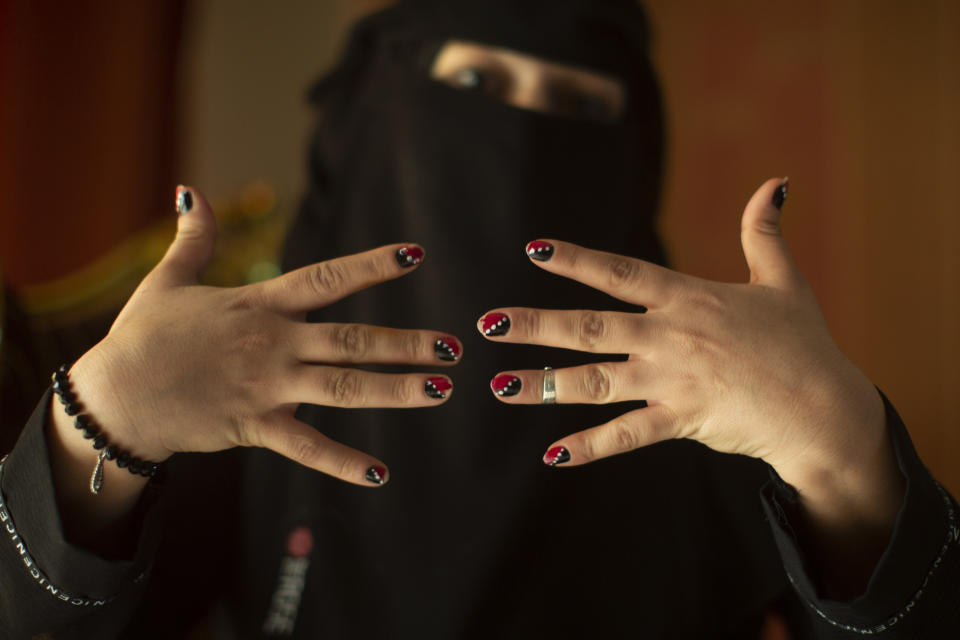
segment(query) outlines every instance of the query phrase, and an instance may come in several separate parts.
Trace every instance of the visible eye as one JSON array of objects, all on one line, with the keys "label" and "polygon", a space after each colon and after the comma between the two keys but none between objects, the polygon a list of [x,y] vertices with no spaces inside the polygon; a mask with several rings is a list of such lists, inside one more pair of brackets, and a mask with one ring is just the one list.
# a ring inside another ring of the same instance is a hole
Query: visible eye
[{"label": "visible eye", "polygon": [[451,79],[451,84],[458,88],[474,90],[481,90],[484,86],[486,79],[483,73],[474,68],[466,67],[458,70],[454,73]]},{"label": "visible eye", "polygon": [[495,68],[481,66],[476,64],[472,64],[468,66],[462,66],[446,74],[441,80],[455,89],[480,93],[491,98],[502,99],[509,81],[503,72]]}]

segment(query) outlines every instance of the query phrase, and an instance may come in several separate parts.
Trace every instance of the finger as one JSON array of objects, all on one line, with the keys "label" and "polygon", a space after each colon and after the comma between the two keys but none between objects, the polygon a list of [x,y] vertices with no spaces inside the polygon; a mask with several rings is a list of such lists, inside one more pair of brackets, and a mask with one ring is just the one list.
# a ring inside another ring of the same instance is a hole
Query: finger
[{"label": "finger", "polygon": [[657,322],[653,315],[618,312],[606,312],[587,310],[548,310],[525,308],[506,308],[489,312],[478,320],[477,327],[482,335],[505,342],[529,344],[558,347],[593,353],[633,353],[650,341],[651,326]]},{"label": "finger", "polygon": [[648,307],[659,307],[664,305],[683,283],[686,276],[646,261],[610,253],[593,250],[569,243],[552,240],[539,240],[527,244],[527,252],[536,265],[546,270],[578,281],[627,302]]},{"label": "finger", "polygon": [[[575,367],[553,370],[556,397],[555,402],[559,404],[606,404],[616,402],[643,400],[647,397],[659,397],[659,385],[646,371],[639,360],[632,361],[590,364]],[[510,404],[541,404],[543,400],[544,379],[548,373],[544,369],[501,372],[490,381],[491,390],[498,399]]]},{"label": "finger", "polygon": [[177,233],[166,253],[154,271],[154,277],[163,279],[169,286],[195,284],[212,258],[217,232],[213,212],[205,198],[195,189],[181,185],[177,187],[175,198],[175,206],[178,213]]},{"label": "finger", "polygon": [[802,278],[791,256],[781,232],[781,208],[786,197],[788,184],[788,180],[775,178],[766,181],[755,193],[745,207],[741,222],[741,242],[745,257],[750,270],[750,282],[786,288],[797,284]]},{"label": "finger", "polygon": [[423,261],[424,253],[421,247],[410,244],[395,244],[356,254],[309,265],[265,282],[258,285],[266,303],[278,311],[292,313],[302,313],[325,306],[351,294],[376,284],[396,278],[409,272]]},{"label": "finger", "polygon": [[279,403],[304,403],[347,408],[427,407],[442,404],[453,394],[453,382],[446,376],[426,374],[394,374],[378,373],[346,368],[314,365],[297,365],[294,374],[279,387]]},{"label": "finger", "polygon": [[605,424],[570,435],[550,445],[542,458],[545,465],[552,466],[576,466],[676,437],[676,429],[673,414],[662,405],[653,405],[621,415]]},{"label": "finger", "polygon": [[257,445],[274,451],[293,461],[326,474],[354,484],[370,487],[384,485],[389,479],[389,473],[385,464],[369,455],[330,439],[312,427],[289,415],[273,417],[257,431]]},{"label": "finger", "polygon": [[291,339],[294,345],[296,357],[303,362],[334,364],[395,364],[452,365],[458,362],[462,354],[462,346],[459,340],[453,336],[437,332],[421,330],[403,330],[366,325],[329,323],[317,324],[297,322],[292,330]]}]

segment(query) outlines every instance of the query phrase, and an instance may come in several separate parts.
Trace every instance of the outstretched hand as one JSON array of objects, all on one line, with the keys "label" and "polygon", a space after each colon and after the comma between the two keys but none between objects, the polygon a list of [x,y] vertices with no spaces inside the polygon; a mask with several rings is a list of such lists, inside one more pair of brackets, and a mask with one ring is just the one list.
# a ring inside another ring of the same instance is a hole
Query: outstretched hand
[{"label": "outstretched hand", "polygon": [[[559,347],[594,353],[628,354],[628,359],[554,370],[556,403],[644,402],[609,422],[568,435],[545,448],[544,463],[564,467],[579,465],[669,439],[691,437],[718,451],[760,457],[772,465],[784,479],[798,489],[807,512],[828,546],[837,541],[854,544],[868,531],[881,550],[901,504],[903,485],[886,430],[884,406],[876,388],[842,353],[832,339],[812,291],[792,259],[780,231],[780,208],[786,195],[786,180],[772,179],[763,184],[748,203],[742,216],[741,241],[751,277],[748,283],[723,283],[692,277],[641,260],[587,249],[563,241],[531,241],[526,250],[535,265],[549,272],[571,278],[637,306],[635,312],[566,311],[525,308],[494,308],[478,321],[478,330],[491,340]],[[502,371],[490,383],[495,396],[507,404],[540,404],[545,372],[541,370]]]},{"label": "outstretched hand", "polygon": [[[198,191],[181,188],[178,202],[191,204],[179,219],[177,236],[162,260],[142,282],[116,320],[107,337],[76,363],[70,374],[80,399],[113,443],[145,459],[160,461],[180,451],[210,452],[240,446],[263,446],[306,466],[358,485],[377,486],[389,479],[386,466],[376,458],[336,442],[293,417],[299,403],[347,407],[427,407],[442,404],[453,393],[450,378],[437,374],[385,374],[352,369],[349,365],[377,364],[450,365],[458,362],[462,347],[457,339],[438,331],[389,329],[359,324],[304,323],[306,313],[373,285],[410,273],[423,261],[423,250],[414,245],[394,245],[311,265],[267,281],[235,288],[216,288],[197,284],[212,254],[216,233],[212,210]],[[73,433],[63,441],[90,447]]]}]

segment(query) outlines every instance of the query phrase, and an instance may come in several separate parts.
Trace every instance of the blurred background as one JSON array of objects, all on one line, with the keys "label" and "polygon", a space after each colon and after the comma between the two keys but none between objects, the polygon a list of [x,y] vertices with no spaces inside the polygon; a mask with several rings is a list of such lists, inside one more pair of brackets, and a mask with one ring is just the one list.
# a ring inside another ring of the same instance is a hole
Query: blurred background
[{"label": "blurred background", "polygon": [[[655,36],[653,48],[668,115],[668,173],[661,225],[675,269],[709,278],[742,282],[747,276],[739,245],[739,215],[748,197],[767,176],[790,175],[791,189],[784,215],[785,232],[798,262],[813,285],[839,345],[898,406],[928,466],[956,495],[960,494],[960,213],[955,192],[960,171],[960,1],[849,0],[775,1],[646,0]],[[290,0],[277,4],[250,0],[165,0],[123,2],[0,0],[0,256],[3,407],[0,452],[8,451],[59,361],[76,357],[103,335],[116,311],[173,237],[173,188],[181,182],[197,186],[214,202],[223,234],[210,282],[236,284],[273,276],[284,228],[305,185],[305,153],[312,116],[304,98],[307,86],[332,64],[352,20],[387,3],[382,0]]]}]

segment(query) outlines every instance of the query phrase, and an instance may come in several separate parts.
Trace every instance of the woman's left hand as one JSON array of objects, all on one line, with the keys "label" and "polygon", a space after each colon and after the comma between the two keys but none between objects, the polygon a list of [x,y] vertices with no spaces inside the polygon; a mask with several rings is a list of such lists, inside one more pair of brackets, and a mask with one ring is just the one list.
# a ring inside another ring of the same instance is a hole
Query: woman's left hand
[{"label": "woman's left hand", "polygon": [[[780,232],[780,210],[786,191],[786,181],[771,178],[754,195],[743,212],[741,241],[750,271],[750,283],[728,284],[684,275],[638,259],[600,252],[553,240],[532,242],[526,250],[536,265],[552,273],[574,279],[637,306],[636,313],[503,308],[489,311],[478,323],[479,331],[492,340],[566,348],[595,353],[629,354],[629,359],[555,370],[556,403],[604,403],[645,400],[647,406],[627,412],[611,421],[565,437],[546,448],[545,464],[575,466],[672,438],[693,438],[718,451],[762,458],[821,509],[889,521],[900,501],[895,489],[899,478],[886,430],[884,406],[875,386],[841,352],[832,339],[812,291],[792,259]],[[498,400],[514,404],[541,404],[544,375],[543,370],[503,371],[490,384]],[[878,505],[876,501],[891,493],[889,504]],[[876,489],[864,492],[864,483]]]}]

